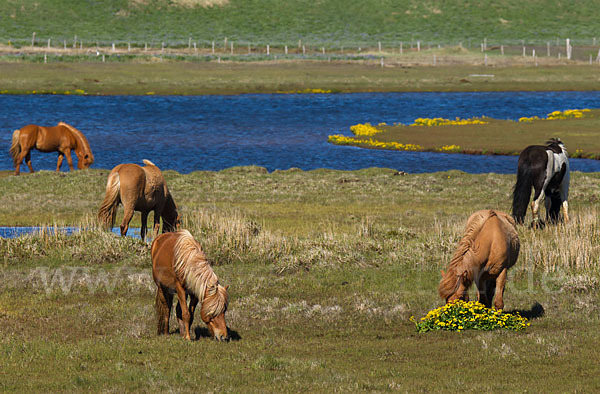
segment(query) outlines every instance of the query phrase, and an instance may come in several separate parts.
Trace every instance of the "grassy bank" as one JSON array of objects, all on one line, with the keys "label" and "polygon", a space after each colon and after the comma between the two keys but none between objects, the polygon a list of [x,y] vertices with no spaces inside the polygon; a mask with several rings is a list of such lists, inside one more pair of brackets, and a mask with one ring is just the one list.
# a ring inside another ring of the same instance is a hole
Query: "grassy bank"
[{"label": "grassy bank", "polygon": [[493,119],[485,117],[467,120],[458,120],[437,118],[417,119],[420,125],[360,125],[352,127],[354,136],[350,137],[335,135],[329,137],[330,142],[343,145],[351,145],[366,148],[426,151],[452,153],[485,154],[518,155],[525,146],[542,144],[550,138],[559,138],[564,142],[572,157],[600,158],[599,130],[600,122],[600,110],[586,110],[577,112],[581,117],[570,117],[566,115],[561,119],[553,119],[523,118],[518,121]]},{"label": "grassy bank", "polygon": [[[465,391],[595,391],[600,385],[593,362],[598,343],[599,273],[596,264],[599,257],[597,230],[598,174],[572,173],[570,201],[573,222],[541,231],[519,228],[522,245],[519,261],[510,272],[505,298],[507,310],[520,310],[533,324],[523,332],[416,333],[409,316],[420,317],[441,303],[435,291],[440,271],[450,258],[468,215],[476,209],[495,208],[508,211],[514,175],[470,174],[455,171],[404,176],[386,168],[355,171],[280,171],[269,173],[255,166],[183,175],[169,171],[165,173],[170,188],[184,215],[184,225],[200,240],[223,282],[230,285],[229,325],[235,340],[224,345],[208,340],[204,324],[196,322],[198,340],[188,344],[176,335],[156,338],[148,245],[95,230],[72,236],[33,236],[1,241],[0,344],[2,351],[0,388],[8,391],[165,390],[195,391],[204,388],[221,391],[314,391],[351,390],[454,391],[458,385]],[[0,178],[2,188],[0,221],[1,225],[56,223],[90,224],[102,196],[107,170],[88,170],[60,175],[44,172],[24,176]],[[487,377],[492,364],[495,376]]]},{"label": "grassy bank", "polygon": [[218,94],[296,92],[308,89],[320,89],[335,92],[444,91],[578,90],[598,89],[599,81],[597,66],[577,65],[528,66],[502,67],[493,68],[475,65],[421,66],[396,66],[382,67],[375,61],[371,63],[323,62],[282,62],[259,63],[217,63],[213,62],[193,63],[186,62],[132,63],[0,63],[0,92],[23,94],[39,93],[101,94]]}]

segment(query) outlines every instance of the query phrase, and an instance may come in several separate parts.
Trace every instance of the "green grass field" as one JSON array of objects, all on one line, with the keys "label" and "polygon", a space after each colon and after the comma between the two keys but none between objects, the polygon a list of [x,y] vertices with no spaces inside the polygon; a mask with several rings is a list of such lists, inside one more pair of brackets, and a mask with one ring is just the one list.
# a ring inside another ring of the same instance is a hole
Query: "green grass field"
[{"label": "green grass field", "polygon": [[[517,264],[509,272],[509,282],[505,294],[506,310],[519,310],[532,324],[523,332],[437,332],[417,334],[409,316],[421,317],[443,302],[436,296],[439,273],[449,260],[469,214],[478,209],[493,208],[509,211],[514,175],[468,174],[456,171],[406,176],[385,168],[354,171],[277,171],[270,174],[256,166],[213,172],[198,172],[182,175],[168,170],[164,175],[184,217],[184,224],[203,245],[221,280],[230,286],[230,306],[227,317],[234,341],[224,344],[209,340],[202,322],[193,327],[199,339],[189,343],[178,337],[173,323],[170,337],[156,337],[153,307],[153,292],[148,245],[134,239],[117,237],[95,229],[73,236],[36,235],[12,240],[0,239],[0,352],[0,388],[5,391],[231,391],[235,392],[362,391],[484,391],[538,392],[597,391],[600,387],[594,354],[600,342],[598,323],[600,274],[596,264],[600,256],[597,207],[599,174],[572,173],[570,199],[571,223],[536,231],[520,226],[521,252]],[[93,218],[103,193],[107,170],[87,170],[57,175],[51,172],[1,177],[0,224],[82,224],[93,227]]]},{"label": "green grass field", "polygon": [[299,39],[310,45],[377,45],[378,40],[387,45],[396,45],[399,41],[444,43],[464,41],[478,48],[480,40],[487,38],[490,42],[519,43],[523,40],[543,42],[566,38],[592,40],[600,29],[600,11],[593,0],[578,1],[576,6],[566,2],[538,1],[529,3],[513,0],[473,2],[462,0],[448,2],[407,0],[391,2],[377,0],[359,1],[329,0],[313,3],[297,0],[282,2],[274,0],[251,1],[247,0],[212,1],[194,0],[112,0],[90,3],[71,0],[55,0],[51,2],[28,0],[16,2],[4,0],[0,2],[2,21],[0,25],[0,38],[23,44],[30,43],[33,31],[42,46],[50,38],[61,43],[65,39],[72,42],[76,36],[86,42],[152,42],[156,45],[163,41],[170,45],[187,45],[189,36],[206,46],[214,39],[220,45],[225,37],[240,44],[249,42],[276,45],[297,45]]}]

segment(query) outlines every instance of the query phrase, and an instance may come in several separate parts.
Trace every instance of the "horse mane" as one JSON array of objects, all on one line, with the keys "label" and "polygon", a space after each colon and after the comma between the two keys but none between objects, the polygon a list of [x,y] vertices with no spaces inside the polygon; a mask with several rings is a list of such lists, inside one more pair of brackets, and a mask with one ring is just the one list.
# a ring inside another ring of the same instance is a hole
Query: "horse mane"
[{"label": "horse mane", "polygon": [[560,138],[554,137],[546,141],[546,146],[552,148],[553,152],[556,148],[556,150],[560,151],[557,153],[564,153],[568,158],[568,153],[566,148],[564,144],[561,140]]},{"label": "horse mane", "polygon": [[58,125],[66,127],[70,131],[77,141],[79,146],[83,149],[84,153],[88,155],[90,160],[90,164],[94,162],[94,157],[91,150],[89,143],[86,137],[79,130],[68,124],[64,122],[59,122]]},{"label": "horse mane", "polygon": [[[456,290],[458,283],[457,268],[462,261],[464,256],[472,247],[475,239],[479,233],[484,223],[491,217],[497,215],[497,212],[493,210],[480,210],[471,215],[468,220],[462,238],[459,242],[452,258],[439,284],[438,291],[440,297],[446,299],[452,295]],[[515,221],[506,215],[502,215],[513,223]]]},{"label": "horse mane", "polygon": [[183,282],[185,288],[197,297],[207,317],[211,318],[219,315],[226,309],[228,302],[227,292],[224,287],[219,285],[218,279],[207,260],[201,246],[193,237],[188,230],[183,230],[178,232],[179,236],[174,247],[174,268],[177,278]]}]

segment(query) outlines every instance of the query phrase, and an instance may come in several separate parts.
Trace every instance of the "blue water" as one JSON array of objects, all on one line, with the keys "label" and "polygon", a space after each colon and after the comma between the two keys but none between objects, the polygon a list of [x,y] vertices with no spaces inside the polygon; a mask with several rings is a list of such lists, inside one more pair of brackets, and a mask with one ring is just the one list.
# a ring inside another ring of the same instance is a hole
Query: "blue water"
[{"label": "blue water", "polygon": [[[81,229],[77,227],[59,227],[55,229],[52,227],[26,226],[20,227],[8,227],[0,226],[0,238],[15,238],[27,234],[37,234],[43,231],[52,233],[55,231],[69,235],[79,232]],[[129,227],[127,236],[140,239],[140,228]],[[116,235],[120,235],[120,228],[114,227],[111,231]]]},{"label": "blue water", "polygon": [[[266,167],[269,171],[297,167],[305,170],[326,168],[350,170],[371,167],[385,167],[416,173],[456,169],[473,173],[491,172],[511,173],[516,171],[516,157],[494,156],[479,156],[371,150],[331,145],[326,142],[328,135],[340,133],[350,135],[349,126],[359,123],[409,123],[418,117],[464,118],[483,115],[501,119],[517,119],[523,116],[544,116],[551,111],[575,108],[600,108],[600,91],[585,92],[497,92],[475,93],[363,93],[353,94],[295,95],[179,96],[0,96],[0,148],[6,153],[0,154],[0,169],[13,169],[8,151],[12,131],[27,124],[54,125],[60,121],[65,121],[80,129],[88,138],[96,159],[93,168],[111,168],[123,162],[141,163],[142,159],[150,159],[163,169],[172,169],[185,173],[197,170],[218,170],[239,165],[256,165]],[[34,169],[55,169],[56,155],[33,151],[32,156]],[[573,159],[570,166],[577,171],[600,171],[600,161]]]}]

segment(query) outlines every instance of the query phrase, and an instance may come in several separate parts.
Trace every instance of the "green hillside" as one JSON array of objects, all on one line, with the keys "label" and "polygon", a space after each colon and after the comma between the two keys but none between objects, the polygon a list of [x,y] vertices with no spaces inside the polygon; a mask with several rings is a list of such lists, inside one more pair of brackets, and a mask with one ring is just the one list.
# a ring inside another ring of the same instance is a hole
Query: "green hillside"
[{"label": "green hillside", "polygon": [[591,43],[600,30],[600,7],[592,0],[573,2],[546,0],[519,1],[515,0],[489,1],[456,0],[450,1],[390,0],[324,0],[320,1],[290,0],[108,0],[101,1],[67,0],[41,1],[37,0],[0,0],[0,43],[24,44],[31,41],[33,31],[41,46],[50,38],[55,41],[72,40],[76,36],[88,43],[124,42],[129,40],[135,45],[164,42],[168,45],[187,45],[190,37],[204,46],[214,40],[221,46],[225,37],[241,46],[245,43],[281,45],[297,45],[299,40],[310,45],[373,45],[379,40],[385,45],[394,45],[401,41],[407,43],[418,40],[431,43],[456,43],[462,40],[467,46],[470,39],[475,47],[485,37],[490,43],[497,42],[508,43],[556,41],[567,37]]}]

